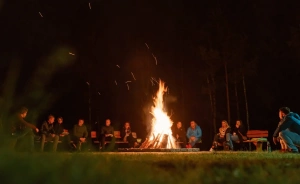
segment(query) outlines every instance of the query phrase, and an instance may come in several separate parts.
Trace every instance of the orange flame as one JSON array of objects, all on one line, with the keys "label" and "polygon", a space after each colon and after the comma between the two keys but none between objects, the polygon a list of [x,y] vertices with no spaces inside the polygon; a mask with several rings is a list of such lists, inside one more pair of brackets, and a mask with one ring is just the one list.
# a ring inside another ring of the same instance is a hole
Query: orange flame
[{"label": "orange flame", "polygon": [[[174,138],[172,136],[172,132],[171,128],[173,124],[172,120],[170,118],[164,110],[164,104],[163,97],[165,92],[167,92],[167,88],[165,86],[164,82],[160,81],[159,82],[159,88],[156,95],[156,98],[154,98],[154,106],[152,106],[151,113],[153,115],[152,124],[152,134],[150,135],[153,135],[152,139],[156,138],[159,135],[167,134],[168,136],[169,142],[168,140],[167,148],[170,148],[175,147],[174,140]],[[161,141],[162,137],[161,138],[159,141]]]}]

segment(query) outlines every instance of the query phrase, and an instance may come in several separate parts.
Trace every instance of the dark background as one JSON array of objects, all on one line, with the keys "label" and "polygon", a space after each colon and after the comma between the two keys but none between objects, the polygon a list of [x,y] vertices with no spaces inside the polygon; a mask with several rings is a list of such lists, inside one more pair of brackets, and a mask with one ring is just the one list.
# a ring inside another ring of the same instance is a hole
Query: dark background
[{"label": "dark background", "polygon": [[[166,109],[174,122],[182,121],[186,128],[191,120],[195,120],[203,131],[204,148],[209,148],[214,133],[209,94],[207,92],[206,78],[208,74],[215,76],[216,82],[217,128],[223,119],[228,119],[227,113],[224,60],[228,61],[229,87],[231,114],[230,122],[233,126],[238,115],[233,82],[236,78],[239,102],[240,118],[246,123],[246,115],[241,74],[233,78],[234,71],[241,69],[241,65],[248,63],[244,70],[248,98],[251,129],[268,129],[271,135],[279,122],[278,109],[282,106],[289,106],[295,113],[300,111],[298,96],[299,92],[300,26],[299,3],[292,3],[269,0],[236,1],[160,0],[156,1],[106,0],[94,0],[90,1],[80,0],[49,1],[25,0],[0,1],[0,21],[1,71],[0,76],[1,88],[2,117],[16,107],[26,106],[30,109],[27,120],[39,125],[50,113],[64,118],[65,125],[70,129],[81,117],[94,129],[97,124],[104,124],[106,118],[110,118],[116,129],[120,129],[125,120],[131,122],[133,130],[137,130],[139,137],[145,138],[147,134],[147,126],[151,120],[149,109],[158,85],[152,86],[150,81],[151,77],[165,81],[170,90],[166,97]],[[203,49],[213,50],[219,53],[212,56],[203,54]],[[91,101],[91,122],[89,122],[89,97]],[[128,91],[125,81],[132,81]],[[131,71],[135,75],[136,81],[131,77]],[[158,60],[157,66],[152,52]],[[213,74],[208,66],[214,68]],[[146,42],[150,49],[145,46]]]}]

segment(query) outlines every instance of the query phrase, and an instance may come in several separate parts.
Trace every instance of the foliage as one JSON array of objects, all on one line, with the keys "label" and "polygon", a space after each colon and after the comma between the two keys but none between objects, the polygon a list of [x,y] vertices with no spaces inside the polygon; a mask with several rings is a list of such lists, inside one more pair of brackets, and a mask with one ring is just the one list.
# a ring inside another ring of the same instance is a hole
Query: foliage
[{"label": "foliage", "polygon": [[[101,183],[187,183],[264,183],[294,183],[298,180],[299,170],[298,163],[300,158],[299,155],[272,153],[241,152],[225,153],[227,152],[209,153],[204,152],[192,153],[84,153],[74,154],[60,153],[54,154],[42,153],[36,153],[31,155],[22,153],[5,153],[1,152],[1,158],[0,167],[2,171],[0,175],[3,183],[95,183],[101,181]],[[289,180],[284,175],[288,173]]]}]

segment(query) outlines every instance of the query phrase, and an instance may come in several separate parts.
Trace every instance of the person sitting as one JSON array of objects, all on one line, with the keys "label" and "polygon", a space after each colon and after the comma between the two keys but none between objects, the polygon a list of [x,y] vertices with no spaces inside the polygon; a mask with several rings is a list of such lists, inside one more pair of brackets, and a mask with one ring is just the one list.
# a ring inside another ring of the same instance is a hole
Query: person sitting
[{"label": "person sitting", "polygon": [[56,152],[59,138],[60,137],[56,135],[54,130],[53,125],[55,118],[53,115],[49,115],[48,118],[48,120],[43,123],[41,127],[41,146],[40,151],[43,152],[44,150],[45,141],[53,141],[53,145],[52,150],[54,152]]},{"label": "person sitting", "polygon": [[110,146],[109,150],[110,149],[114,148],[115,139],[114,134],[114,129],[112,125],[111,127],[111,123],[110,119],[106,119],[105,126],[102,126],[100,131],[100,135],[101,143],[99,149],[99,150],[103,150],[101,149],[104,148],[105,144],[105,141],[109,141],[111,142]]},{"label": "person sitting", "polygon": [[59,136],[59,140],[61,140],[64,145],[65,146],[69,148],[71,150],[74,148],[71,145],[71,141],[70,136],[68,132],[64,131],[65,130],[63,124],[63,118],[61,117],[59,117],[57,118],[57,122],[54,126],[54,131],[57,136]]},{"label": "person sitting", "polygon": [[78,151],[82,151],[81,150],[82,143],[85,143],[86,141],[87,136],[88,138],[88,133],[87,128],[84,124],[84,120],[83,119],[79,119],[78,122],[78,124],[74,125],[73,132],[73,140],[75,144]]},{"label": "person sitting", "polygon": [[[231,129],[227,121],[223,119],[221,127],[219,129],[219,133],[217,133],[214,137],[213,145],[212,146],[210,150],[210,151],[214,151],[212,150],[217,149],[218,146],[224,146],[224,150],[227,145],[232,151],[233,149],[233,147],[231,139],[231,133],[230,135]],[[224,144],[225,142],[225,146]]]},{"label": "person sitting", "polygon": [[127,122],[124,124],[124,128],[123,126],[121,133],[121,137],[124,142],[128,142],[128,143],[131,149],[132,148],[136,147],[138,146],[137,139],[133,137],[131,130],[130,124],[131,123]]},{"label": "person sitting", "polygon": [[282,121],[278,126],[273,135],[273,141],[276,146],[278,140],[277,137],[279,136],[291,151],[289,152],[295,153],[299,153],[297,146],[300,146],[300,118],[298,114],[290,111],[290,108],[286,107],[283,107],[279,109],[279,116]]},{"label": "person sitting", "polygon": [[243,125],[241,120],[237,120],[235,125],[232,129],[232,133],[231,138],[232,141],[241,145],[241,144],[244,143],[242,142],[247,140],[247,136],[246,135],[247,133]]},{"label": "person sitting", "polygon": [[190,124],[190,126],[187,131],[186,136],[187,136],[189,140],[189,145],[190,143],[191,147],[194,147],[196,143],[200,140],[201,140],[202,135],[202,131],[200,127],[200,126],[197,125],[195,121],[191,121]]},{"label": "person sitting", "polygon": [[176,126],[172,129],[172,134],[175,139],[176,142],[182,142],[184,146],[185,147],[187,143],[186,135],[186,131],[182,125],[182,123],[181,122],[177,122]]},{"label": "person sitting", "polygon": [[13,149],[15,149],[16,143],[19,139],[21,139],[25,137],[28,137],[30,143],[29,152],[33,152],[34,150],[34,135],[33,130],[35,130],[38,134],[39,130],[35,125],[34,125],[24,120],[25,117],[27,116],[28,110],[26,107],[22,107],[12,119],[9,129],[11,130],[8,130],[12,136],[12,137],[16,139],[11,146],[12,146]]}]

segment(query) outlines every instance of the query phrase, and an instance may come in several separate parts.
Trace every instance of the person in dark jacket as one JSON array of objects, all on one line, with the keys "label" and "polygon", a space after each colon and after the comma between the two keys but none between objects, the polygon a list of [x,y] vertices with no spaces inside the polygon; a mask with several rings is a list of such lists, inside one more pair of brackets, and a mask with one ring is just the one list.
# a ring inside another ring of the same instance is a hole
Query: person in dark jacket
[{"label": "person in dark jacket", "polygon": [[48,120],[43,123],[41,129],[41,146],[40,151],[43,152],[44,150],[45,141],[53,141],[53,145],[52,150],[54,152],[56,152],[59,138],[59,136],[55,133],[53,124],[55,119],[56,118],[52,115],[49,115],[48,118]]},{"label": "person in dark jacket", "polygon": [[231,137],[232,141],[239,143],[243,142],[243,141],[247,140],[246,131],[243,125],[241,120],[237,120],[235,125],[232,129],[232,133]]},{"label": "person in dark jacket", "polygon": [[11,124],[10,130],[11,128],[10,133],[16,140],[12,146],[13,150],[15,147],[15,145],[19,138],[20,139],[21,139],[28,136],[30,144],[29,151],[32,152],[34,151],[34,135],[33,130],[34,130],[39,133],[39,129],[34,125],[25,121],[24,118],[27,116],[28,110],[26,107],[22,107],[18,112],[13,118]]},{"label": "person in dark jacket", "polygon": [[183,144],[185,147],[187,143],[186,132],[185,128],[183,127],[181,122],[177,122],[176,126],[174,128],[173,126],[172,133],[173,137],[175,138],[176,142],[183,142]]},{"label": "person in dark jacket", "polygon": [[279,118],[283,120],[282,121],[278,126],[273,135],[273,141],[276,146],[278,140],[277,137],[279,136],[285,143],[291,151],[293,153],[299,153],[297,146],[300,146],[300,118],[298,114],[290,111],[290,108],[286,107],[283,107],[279,109]]},{"label": "person in dark jacket", "polygon": [[133,137],[131,129],[130,124],[131,123],[127,122],[124,124],[124,128],[123,126],[121,133],[121,137],[124,142],[128,142],[129,146],[132,148],[136,147],[138,145],[137,140],[135,137]]},{"label": "person in dark jacket", "polygon": [[63,124],[63,119],[62,117],[58,117],[57,120],[57,122],[54,126],[54,131],[57,136],[59,136],[59,140],[61,140],[64,145],[65,146],[69,148],[70,149],[74,148],[71,145],[71,141],[69,132],[65,131]]},{"label": "person in dark jacket", "polygon": [[101,151],[103,147],[104,148],[105,141],[109,141],[111,142],[110,145],[110,149],[114,148],[115,139],[114,134],[114,129],[112,125],[111,127],[111,123],[110,119],[106,119],[105,126],[102,126],[100,132],[100,134],[101,144],[99,148]]},{"label": "person in dark jacket", "polygon": [[84,124],[84,120],[83,119],[79,119],[78,122],[78,124],[74,125],[73,132],[73,138],[74,136],[73,140],[76,145],[78,151],[81,151],[81,147],[82,143],[85,143],[86,141],[87,136],[88,138],[88,133],[87,128]]}]

